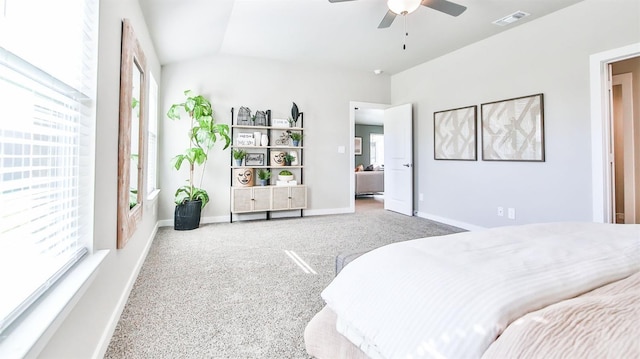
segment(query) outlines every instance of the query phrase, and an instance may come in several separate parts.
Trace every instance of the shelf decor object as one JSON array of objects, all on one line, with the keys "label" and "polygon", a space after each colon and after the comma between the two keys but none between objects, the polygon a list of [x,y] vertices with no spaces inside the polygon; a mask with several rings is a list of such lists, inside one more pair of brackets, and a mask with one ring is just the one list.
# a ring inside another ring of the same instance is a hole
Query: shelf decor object
[{"label": "shelf decor object", "polygon": [[241,107],[238,111],[238,115],[237,122],[238,125],[243,125],[247,126],[251,125],[251,111],[249,108],[245,107]]},{"label": "shelf decor object", "polygon": [[240,168],[234,170],[234,176],[235,180],[234,185],[241,187],[250,187],[254,185],[254,170],[251,168]]},{"label": "shelf decor object", "polygon": [[477,160],[477,143],[476,138],[477,106],[466,107],[436,112],[434,114],[434,160],[469,160],[473,161]]},{"label": "shelf decor object", "polygon": [[534,95],[487,103],[481,105],[482,132],[482,159],[486,161],[525,161],[544,162],[544,128],[543,93]]},{"label": "shelf decor object", "polygon": [[261,153],[247,153],[245,157],[245,165],[248,166],[264,166],[265,164],[265,154]]}]

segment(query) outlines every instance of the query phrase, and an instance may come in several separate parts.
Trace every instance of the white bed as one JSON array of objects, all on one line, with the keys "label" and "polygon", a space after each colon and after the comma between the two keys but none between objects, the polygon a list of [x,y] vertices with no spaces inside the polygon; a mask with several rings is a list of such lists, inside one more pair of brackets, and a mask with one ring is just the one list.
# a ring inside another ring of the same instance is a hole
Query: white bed
[{"label": "white bed", "polygon": [[[344,268],[321,294],[327,305],[309,324],[304,334],[308,353],[319,358],[481,358],[483,354],[502,353],[503,349],[494,349],[494,344],[514,348],[513,343],[524,342],[520,339],[495,341],[498,336],[519,331],[507,327],[527,314],[567,300],[631,276],[640,271],[640,225],[614,225],[587,223],[552,223],[507,227],[428,238],[391,244],[363,255]],[[631,352],[640,357],[640,348],[631,346]],[[573,348],[562,348],[550,352],[565,353]],[[621,302],[633,302],[634,291],[630,295]],[[536,337],[525,331],[524,337]],[[638,289],[637,296],[640,302],[640,288],[632,287]]]}]

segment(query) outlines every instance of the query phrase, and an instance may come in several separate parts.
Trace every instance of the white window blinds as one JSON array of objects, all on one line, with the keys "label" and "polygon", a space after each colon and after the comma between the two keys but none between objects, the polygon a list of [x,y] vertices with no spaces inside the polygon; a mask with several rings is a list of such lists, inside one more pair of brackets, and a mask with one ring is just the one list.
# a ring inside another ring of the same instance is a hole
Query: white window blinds
[{"label": "white window blinds", "polygon": [[91,249],[93,233],[93,204],[95,107],[98,0],[5,0],[0,15],[0,165],[0,308],[0,332],[5,329],[80,258]]},{"label": "white window blinds", "polygon": [[158,121],[157,111],[158,103],[158,86],[156,81],[152,74],[149,71],[149,93],[148,102],[149,106],[148,113],[148,131],[147,180],[147,193],[150,194],[157,190],[157,169],[158,147],[158,133],[157,135]]}]

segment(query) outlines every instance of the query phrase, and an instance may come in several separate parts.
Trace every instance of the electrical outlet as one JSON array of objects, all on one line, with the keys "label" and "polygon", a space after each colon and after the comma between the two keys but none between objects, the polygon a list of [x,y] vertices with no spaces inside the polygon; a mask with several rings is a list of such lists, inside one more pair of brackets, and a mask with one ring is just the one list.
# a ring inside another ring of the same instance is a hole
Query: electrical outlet
[{"label": "electrical outlet", "polygon": [[508,218],[514,220],[516,217],[516,213],[515,208],[508,208]]},{"label": "electrical outlet", "polygon": [[497,210],[497,215],[501,217],[505,216],[504,215],[504,208],[502,207],[498,207]]},{"label": "electrical outlet", "polygon": [[420,201],[424,201],[424,194],[422,193],[419,194],[419,199]]}]

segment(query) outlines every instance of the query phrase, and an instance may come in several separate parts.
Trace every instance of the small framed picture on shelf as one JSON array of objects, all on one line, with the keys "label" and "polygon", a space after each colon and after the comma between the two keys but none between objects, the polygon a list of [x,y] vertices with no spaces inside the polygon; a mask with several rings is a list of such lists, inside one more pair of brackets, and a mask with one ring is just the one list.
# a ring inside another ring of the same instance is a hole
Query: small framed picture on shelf
[{"label": "small framed picture on shelf", "polygon": [[247,153],[245,157],[245,165],[248,166],[264,166],[265,164],[265,154],[261,153]]},{"label": "small framed picture on shelf", "polygon": [[272,119],[271,122],[272,127],[285,128],[291,127],[289,122],[288,119]]},{"label": "small framed picture on shelf", "polygon": [[253,133],[239,133],[237,139],[237,145],[240,146],[255,146],[255,139]]}]

